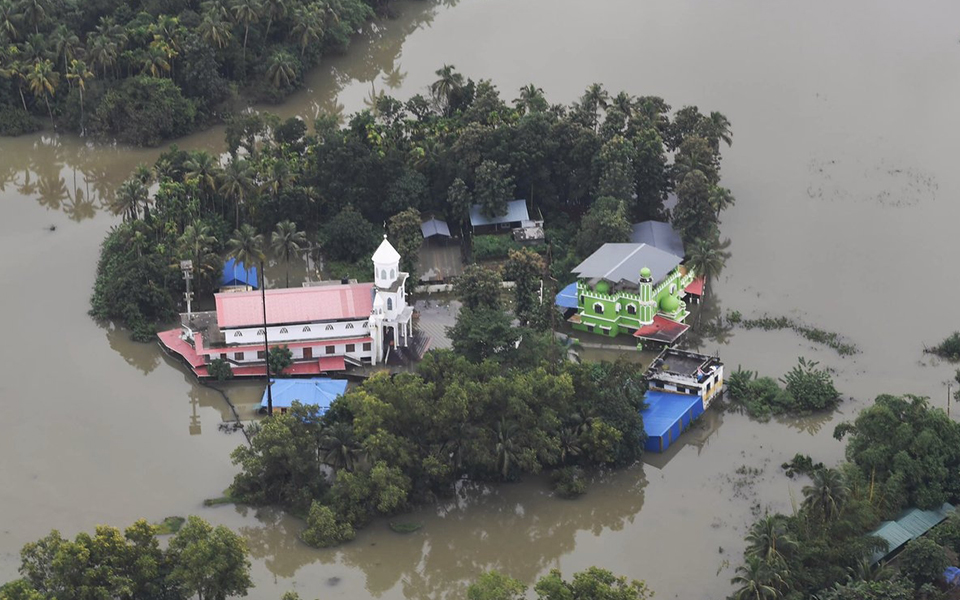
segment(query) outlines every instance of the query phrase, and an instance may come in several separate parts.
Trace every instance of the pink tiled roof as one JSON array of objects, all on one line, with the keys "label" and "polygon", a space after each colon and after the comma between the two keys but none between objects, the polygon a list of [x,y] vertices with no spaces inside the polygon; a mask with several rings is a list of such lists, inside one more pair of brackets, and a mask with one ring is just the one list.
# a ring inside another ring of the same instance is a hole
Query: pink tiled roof
[{"label": "pink tiled roof", "polygon": [[[267,323],[271,325],[295,323],[308,323],[333,320],[368,318],[372,309],[372,283],[364,283],[297,288],[266,290]],[[227,328],[262,325],[263,319],[261,292],[225,293],[215,294],[218,326],[222,329]]]}]

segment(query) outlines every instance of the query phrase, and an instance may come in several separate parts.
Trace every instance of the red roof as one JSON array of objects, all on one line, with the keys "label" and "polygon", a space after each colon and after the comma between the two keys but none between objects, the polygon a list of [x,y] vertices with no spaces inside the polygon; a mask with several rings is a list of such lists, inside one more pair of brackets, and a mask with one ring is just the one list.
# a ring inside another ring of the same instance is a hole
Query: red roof
[{"label": "red roof", "polygon": [[[308,323],[335,320],[369,318],[372,308],[372,283],[362,283],[296,288],[284,288],[265,291],[267,324],[274,325],[296,323]],[[216,294],[217,323],[220,328],[230,328],[263,325],[263,308],[260,291]]]},{"label": "red roof", "polygon": [[702,277],[700,277],[693,280],[690,284],[686,286],[685,290],[686,292],[697,296],[703,296],[704,280]]},{"label": "red roof", "polygon": [[204,358],[196,353],[194,347],[180,337],[181,331],[180,327],[172,330],[162,331],[157,334],[162,344],[170,350],[182,356],[195,371],[204,365]]},{"label": "red roof", "polygon": [[678,339],[685,331],[689,329],[689,326],[658,315],[653,318],[653,323],[642,327],[634,333],[634,337],[665,343],[672,343]]}]

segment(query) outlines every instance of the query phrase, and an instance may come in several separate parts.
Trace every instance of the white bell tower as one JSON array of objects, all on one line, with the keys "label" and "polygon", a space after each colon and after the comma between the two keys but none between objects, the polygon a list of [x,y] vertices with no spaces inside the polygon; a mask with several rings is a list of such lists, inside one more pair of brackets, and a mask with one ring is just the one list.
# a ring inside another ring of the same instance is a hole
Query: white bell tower
[{"label": "white bell tower", "polygon": [[377,357],[383,356],[386,330],[392,330],[393,342],[396,346],[407,346],[412,333],[412,325],[411,321],[412,309],[406,305],[405,285],[410,274],[399,271],[401,256],[384,235],[384,239],[372,257],[374,272],[375,294],[370,324],[374,339]]}]

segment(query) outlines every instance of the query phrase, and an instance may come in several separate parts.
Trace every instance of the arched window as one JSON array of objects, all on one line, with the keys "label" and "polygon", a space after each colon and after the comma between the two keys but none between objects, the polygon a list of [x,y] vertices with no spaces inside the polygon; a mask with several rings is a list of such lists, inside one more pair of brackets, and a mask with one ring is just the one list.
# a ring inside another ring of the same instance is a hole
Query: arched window
[{"label": "arched window", "polygon": [[345,329],[354,329],[354,324],[352,323],[347,323],[345,327]]},{"label": "arched window", "polygon": [[603,304],[599,303],[595,303],[593,309],[594,307],[594,312],[597,314],[603,314],[604,310]]},{"label": "arched window", "polygon": [[332,331],[334,330],[334,326],[331,324],[329,324],[325,326],[325,331]]},{"label": "arched window", "polygon": [[302,331],[305,332],[311,332],[311,328],[308,326],[304,326]]},{"label": "arched window", "polygon": [[284,327],[280,329],[279,334],[288,334],[289,332],[287,328],[285,327]]},{"label": "arched window", "polygon": [[636,315],[637,313],[637,309],[636,305],[632,304],[628,304],[627,306],[627,310],[628,314],[632,315]]},{"label": "arched window", "polygon": [[261,330],[258,330],[256,335],[259,336],[263,336],[265,335],[265,331],[263,329],[259,329]]},{"label": "arched window", "polygon": [[386,270],[382,268],[381,273],[381,279],[386,280],[387,278]]},{"label": "arched window", "polygon": [[392,269],[390,271],[390,279],[394,279],[396,275],[395,276],[395,271],[396,270]]},{"label": "arched window", "polygon": [[364,322],[362,326],[364,330],[369,328],[369,326],[368,322]]},{"label": "arched window", "polygon": [[242,332],[240,331],[235,331],[234,333],[234,337],[242,337]]},{"label": "arched window", "polygon": [[669,293],[672,295],[676,293],[677,288],[676,284],[671,284],[669,289]]},{"label": "arched window", "polygon": [[393,309],[393,303],[392,298],[388,298],[387,301],[387,310],[389,311]]}]

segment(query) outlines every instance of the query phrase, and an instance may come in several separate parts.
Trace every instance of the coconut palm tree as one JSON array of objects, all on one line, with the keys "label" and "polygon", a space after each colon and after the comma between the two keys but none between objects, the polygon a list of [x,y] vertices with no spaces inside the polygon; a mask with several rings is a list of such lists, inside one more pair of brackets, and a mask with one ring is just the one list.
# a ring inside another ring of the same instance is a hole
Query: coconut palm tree
[{"label": "coconut palm tree", "polygon": [[149,198],[148,190],[145,185],[135,178],[130,178],[123,182],[118,188],[112,206],[113,213],[123,215],[123,221],[135,221],[139,218],[141,203],[145,206]]},{"label": "coconut palm tree", "polygon": [[291,31],[292,36],[297,42],[300,47],[300,57],[302,59],[308,46],[313,43],[320,43],[325,31],[323,14],[312,5],[310,6],[296,9],[294,13],[294,25]]},{"label": "coconut palm tree", "polygon": [[196,179],[198,183],[201,193],[206,197],[216,193],[218,180],[222,170],[216,157],[204,150],[190,152],[190,158],[183,164],[186,171],[185,176],[189,179]]},{"label": "coconut palm tree", "polygon": [[323,428],[320,438],[321,461],[336,471],[343,469],[349,472],[353,470],[361,455],[361,447],[357,439],[352,425],[344,422],[337,422]]},{"label": "coconut palm tree", "polygon": [[707,294],[707,289],[711,281],[717,277],[724,267],[729,256],[725,249],[729,246],[729,240],[722,243],[714,236],[697,240],[687,250],[686,266],[704,280],[704,300]]},{"label": "coconut palm tree", "polygon": [[168,54],[163,48],[152,45],[141,55],[141,74],[145,74],[149,73],[152,77],[159,77],[171,71],[171,65]]},{"label": "coconut palm tree", "polygon": [[52,123],[53,121],[52,109],[49,102],[50,98],[54,96],[59,82],[60,75],[55,69],[52,62],[48,59],[43,59],[34,63],[32,69],[28,71],[26,77],[29,88],[37,99],[42,98],[47,106],[49,115]]},{"label": "coconut palm tree", "polygon": [[604,90],[602,85],[598,83],[593,83],[585,92],[580,100],[580,107],[589,116],[591,125],[596,129],[599,125],[599,112],[604,109],[609,105],[609,94]]},{"label": "coconut palm tree", "polygon": [[444,108],[446,113],[450,111],[452,97],[461,90],[465,83],[463,75],[455,71],[454,65],[445,65],[435,72],[438,77],[438,79],[430,85],[430,91],[438,105]]},{"label": "coconut palm tree", "polygon": [[264,11],[268,19],[266,30],[264,37],[265,40],[269,40],[270,32],[274,19],[282,19],[287,15],[288,9],[286,0],[264,0]]},{"label": "coconut palm tree", "polygon": [[514,101],[517,107],[526,113],[542,112],[547,109],[548,105],[545,99],[543,89],[538,87],[531,83],[525,86],[520,89],[519,97]]},{"label": "coconut palm tree", "polygon": [[291,86],[297,77],[297,63],[295,59],[291,54],[284,50],[276,51],[271,55],[266,73],[267,78],[275,88],[281,89]]},{"label": "coconut palm tree", "polygon": [[26,73],[24,63],[19,58],[19,49],[15,46],[11,46],[7,48],[0,46],[0,77],[15,81],[17,86],[22,103],[24,111],[28,113],[28,108],[26,104],[23,88],[26,81]]},{"label": "coconut palm tree", "polygon": [[217,239],[212,233],[211,227],[205,223],[199,221],[185,227],[183,233],[178,240],[178,256],[192,260],[194,268],[200,275],[213,276],[220,268],[220,259],[214,248],[217,243]]},{"label": "coconut palm tree", "polygon": [[25,21],[34,27],[36,34],[39,34],[39,25],[47,18],[47,10],[48,0],[21,0],[18,7],[20,13]]},{"label": "coconut palm tree", "polygon": [[235,22],[244,27],[243,56],[244,69],[246,64],[246,50],[250,26],[259,21],[263,13],[263,6],[260,0],[233,0],[231,8]]},{"label": "coconut palm tree", "polygon": [[710,193],[708,201],[712,208],[715,208],[718,219],[719,219],[720,213],[735,204],[735,198],[729,189],[714,185],[710,189]]},{"label": "coconut palm tree", "polygon": [[78,53],[82,51],[82,46],[77,35],[70,31],[66,25],[60,24],[57,28],[51,35],[50,41],[54,50],[55,55],[58,61],[63,60],[64,72],[66,72],[70,61],[77,58]]},{"label": "coconut palm tree", "polygon": [[824,522],[838,518],[850,493],[842,473],[835,469],[820,469],[813,473],[811,485],[805,486],[802,490],[804,498],[802,507],[811,513],[820,516]]},{"label": "coconut palm tree", "polygon": [[93,64],[99,66],[102,72],[103,78],[106,78],[108,70],[116,66],[119,53],[118,45],[106,35],[96,33],[91,33],[88,39],[88,50],[89,58]]},{"label": "coconut palm tree", "polygon": [[22,17],[15,4],[10,0],[0,0],[0,31],[4,32],[11,41],[16,41],[19,37],[19,27]]},{"label": "coconut palm tree", "polygon": [[205,12],[201,21],[198,27],[198,31],[202,39],[209,44],[214,45],[221,50],[229,43],[233,36],[230,25],[222,18],[218,11],[210,10]]},{"label": "coconut palm tree", "polygon": [[235,206],[236,222],[235,228],[239,228],[239,207],[244,202],[247,192],[254,188],[253,172],[246,161],[242,159],[234,159],[229,162],[223,172],[221,185],[218,192],[226,199],[233,202]]},{"label": "coconut palm tree", "polygon": [[81,113],[80,128],[81,132],[81,136],[85,134],[84,101],[84,94],[86,87],[86,82],[94,78],[93,72],[89,70],[85,62],[81,60],[73,59],[67,69],[66,74],[67,79],[71,86],[76,83],[79,94]]},{"label": "coconut palm tree", "polygon": [[776,600],[782,596],[779,590],[772,585],[772,573],[768,564],[757,556],[747,556],[744,564],[738,567],[736,571],[737,575],[731,579],[731,583],[740,587],[734,592],[733,599],[738,600]]},{"label": "coconut palm tree", "polygon": [[502,479],[506,480],[509,476],[512,466],[519,456],[520,450],[517,442],[517,438],[520,432],[520,427],[515,421],[511,421],[501,418],[497,423],[493,432],[495,441],[495,459],[498,470]]},{"label": "coconut palm tree", "polygon": [[731,123],[721,112],[714,111],[700,124],[705,136],[708,141],[715,152],[719,152],[719,145],[721,141],[727,144],[728,147],[732,145],[732,140]]},{"label": "coconut palm tree", "polygon": [[286,264],[286,287],[289,287],[289,264],[293,257],[303,250],[303,246],[307,243],[307,238],[305,232],[297,230],[296,224],[288,219],[277,223],[275,231],[271,235],[271,247],[276,257]]},{"label": "coconut palm tree", "polygon": [[234,235],[228,242],[228,258],[234,258],[239,263],[244,264],[247,269],[251,265],[261,262],[265,259],[263,249],[264,238],[262,234],[258,234],[252,225],[246,224],[242,224],[239,229],[235,230]]},{"label": "coconut palm tree", "polygon": [[747,554],[756,556],[771,564],[784,562],[785,556],[798,548],[798,543],[789,535],[786,525],[782,516],[768,514],[754,524],[749,531],[745,539],[748,543]]}]

